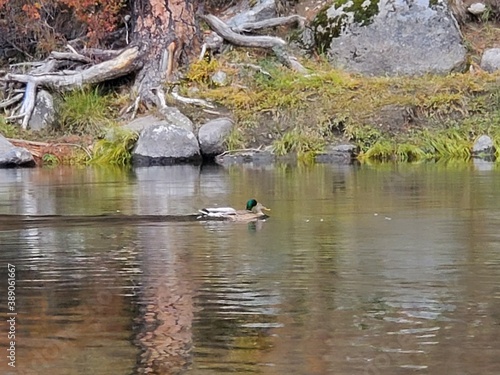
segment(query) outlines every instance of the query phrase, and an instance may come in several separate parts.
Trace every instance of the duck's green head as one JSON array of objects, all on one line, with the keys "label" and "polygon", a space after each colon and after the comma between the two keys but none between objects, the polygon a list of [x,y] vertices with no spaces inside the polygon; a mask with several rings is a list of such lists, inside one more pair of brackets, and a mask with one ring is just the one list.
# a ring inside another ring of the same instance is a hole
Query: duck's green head
[{"label": "duck's green head", "polygon": [[254,199],[249,199],[246,204],[246,210],[250,211],[257,205],[257,201]]}]

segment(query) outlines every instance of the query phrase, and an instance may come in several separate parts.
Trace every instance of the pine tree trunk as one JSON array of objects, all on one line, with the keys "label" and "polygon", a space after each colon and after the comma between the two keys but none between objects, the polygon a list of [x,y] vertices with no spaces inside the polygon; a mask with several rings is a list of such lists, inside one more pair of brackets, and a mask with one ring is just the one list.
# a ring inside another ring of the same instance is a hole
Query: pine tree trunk
[{"label": "pine tree trunk", "polygon": [[136,88],[144,101],[159,105],[158,97],[154,94],[154,90],[170,79],[173,72],[181,65],[187,63],[192,56],[199,50],[200,40],[197,24],[195,20],[195,16],[198,0],[135,0],[133,6],[133,32],[132,37],[133,43],[138,45],[141,50],[141,58],[145,64],[136,77]]}]

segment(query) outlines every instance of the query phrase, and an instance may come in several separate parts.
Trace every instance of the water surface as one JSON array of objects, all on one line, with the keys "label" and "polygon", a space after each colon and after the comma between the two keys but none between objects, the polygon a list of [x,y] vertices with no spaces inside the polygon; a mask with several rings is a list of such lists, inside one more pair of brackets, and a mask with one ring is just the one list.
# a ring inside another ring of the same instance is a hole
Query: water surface
[{"label": "water surface", "polygon": [[[69,168],[0,170],[0,306],[6,313],[7,263],[16,265],[16,372],[4,360],[0,361],[0,372],[16,374],[176,374],[205,375],[226,373],[243,374],[500,374],[500,173],[494,165],[450,164],[386,165],[369,166],[241,167],[230,168],[182,166],[143,168],[134,170]],[[184,217],[207,205],[231,205],[241,208],[251,196],[272,208],[270,220],[251,224],[172,220],[171,215]],[[40,223],[27,222],[16,215],[62,215]],[[7,335],[0,335],[0,347],[8,348]],[[152,216],[168,215],[168,220],[146,220]],[[110,221],[100,215],[113,215]]]}]

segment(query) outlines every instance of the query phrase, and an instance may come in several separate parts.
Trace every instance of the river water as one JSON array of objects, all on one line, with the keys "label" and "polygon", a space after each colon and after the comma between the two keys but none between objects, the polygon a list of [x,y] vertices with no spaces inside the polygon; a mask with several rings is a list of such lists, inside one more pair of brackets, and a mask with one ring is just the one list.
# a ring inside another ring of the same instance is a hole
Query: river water
[{"label": "river water", "polygon": [[[394,164],[351,166],[243,166],[233,168],[182,166],[142,168],[133,170],[74,168],[0,170],[0,307],[2,312],[0,372],[4,374],[114,374],[187,374],[191,375],[234,374],[387,374],[500,374],[500,172],[494,164]],[[254,197],[272,209],[270,219],[261,223],[206,222],[182,219],[207,205],[230,205],[243,208],[247,199]],[[8,358],[10,341],[7,310],[8,264],[15,267],[15,362]],[[54,215],[40,219],[37,215]]]}]

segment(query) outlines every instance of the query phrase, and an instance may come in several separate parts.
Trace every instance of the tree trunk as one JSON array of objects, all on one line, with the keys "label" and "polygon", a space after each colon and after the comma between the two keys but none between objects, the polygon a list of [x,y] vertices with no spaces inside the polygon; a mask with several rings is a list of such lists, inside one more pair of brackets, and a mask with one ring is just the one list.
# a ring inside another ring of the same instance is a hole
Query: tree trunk
[{"label": "tree trunk", "polygon": [[171,79],[172,73],[178,66],[187,62],[199,49],[201,43],[195,16],[198,0],[135,0],[133,6],[133,30],[132,37],[133,43],[141,47],[141,59],[143,59],[144,66],[137,75],[135,87],[143,100],[157,105],[161,104],[155,92],[165,82]]}]

